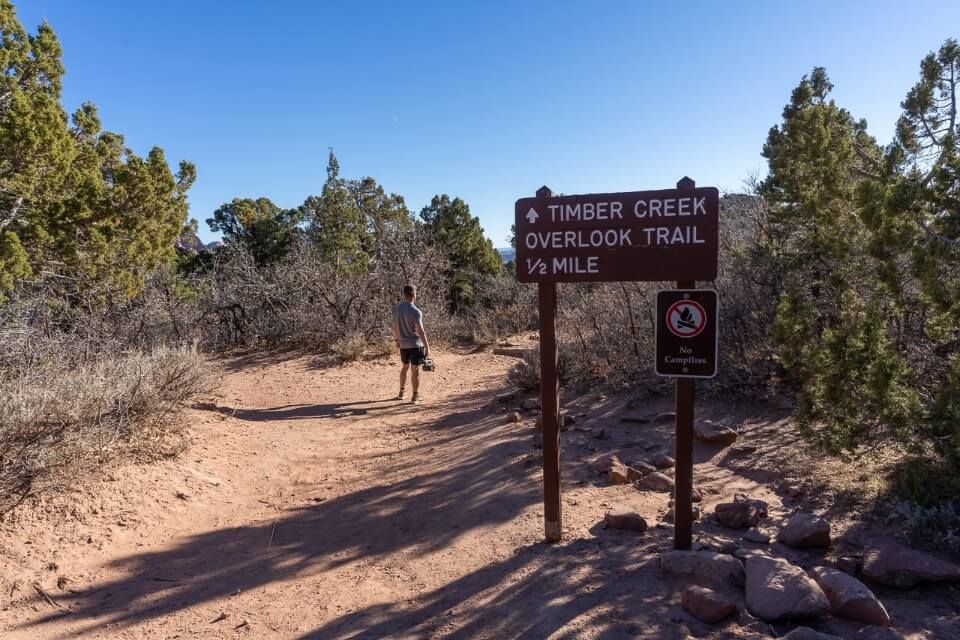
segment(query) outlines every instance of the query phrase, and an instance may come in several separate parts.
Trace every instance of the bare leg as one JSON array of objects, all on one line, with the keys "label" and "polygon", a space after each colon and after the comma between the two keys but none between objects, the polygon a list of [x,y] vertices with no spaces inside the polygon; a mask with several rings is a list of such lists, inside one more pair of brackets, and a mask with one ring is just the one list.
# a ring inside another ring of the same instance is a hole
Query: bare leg
[{"label": "bare leg", "polygon": [[419,389],[419,374],[420,370],[419,366],[414,365],[412,371],[412,382],[413,394],[416,395]]},{"label": "bare leg", "polygon": [[[400,376],[400,389],[402,393],[405,388],[407,373],[409,368],[409,364],[403,364],[401,369]],[[414,390],[416,390],[416,374],[414,374]]]}]

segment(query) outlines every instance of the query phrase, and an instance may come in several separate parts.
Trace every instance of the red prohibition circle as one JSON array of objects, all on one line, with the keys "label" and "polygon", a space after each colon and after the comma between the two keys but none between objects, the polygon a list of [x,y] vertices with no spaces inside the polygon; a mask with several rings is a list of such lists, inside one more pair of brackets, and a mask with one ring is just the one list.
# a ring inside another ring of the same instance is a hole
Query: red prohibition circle
[{"label": "red prohibition circle", "polygon": [[[703,306],[692,300],[684,299],[673,303],[668,309],[666,315],[666,320],[667,326],[671,333],[682,338],[691,338],[697,336],[705,329],[707,321],[707,315]],[[696,308],[700,315],[700,322],[698,326],[693,327],[691,333],[684,333],[677,330],[672,321],[672,316],[679,306],[688,305]]]}]

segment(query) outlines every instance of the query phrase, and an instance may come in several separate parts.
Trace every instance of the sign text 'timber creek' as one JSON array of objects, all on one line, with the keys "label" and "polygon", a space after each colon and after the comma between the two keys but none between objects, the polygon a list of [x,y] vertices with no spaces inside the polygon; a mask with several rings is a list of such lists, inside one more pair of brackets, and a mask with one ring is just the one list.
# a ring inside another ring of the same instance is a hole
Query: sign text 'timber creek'
[{"label": "sign text 'timber creek'", "polygon": [[716,279],[719,242],[719,194],[716,188],[697,188],[520,199],[516,203],[517,279],[522,282],[636,281],[703,281]]}]

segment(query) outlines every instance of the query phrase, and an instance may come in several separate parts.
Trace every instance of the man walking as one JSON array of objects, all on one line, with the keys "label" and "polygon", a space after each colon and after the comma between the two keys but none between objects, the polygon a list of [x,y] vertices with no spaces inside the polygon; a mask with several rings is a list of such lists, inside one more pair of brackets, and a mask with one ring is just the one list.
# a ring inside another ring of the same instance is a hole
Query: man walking
[{"label": "man walking", "polygon": [[411,379],[412,383],[412,403],[420,404],[419,387],[419,371],[429,352],[429,345],[422,321],[423,315],[420,309],[415,306],[416,294],[416,287],[408,284],[403,287],[403,302],[394,307],[392,332],[400,353],[402,365],[400,376],[400,391],[396,399],[403,401],[408,370],[412,367]]}]

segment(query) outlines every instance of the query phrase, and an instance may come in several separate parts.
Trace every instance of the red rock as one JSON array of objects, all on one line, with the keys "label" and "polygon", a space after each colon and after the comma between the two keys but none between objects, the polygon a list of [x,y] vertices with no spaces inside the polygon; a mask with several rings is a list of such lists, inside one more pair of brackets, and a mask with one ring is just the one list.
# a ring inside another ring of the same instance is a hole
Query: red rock
[{"label": "red rock", "polygon": [[800,568],[783,559],[757,555],[753,555],[746,560],[746,581],[745,586],[747,607],[756,616],[769,622],[791,619],[816,617],[828,613],[830,606],[826,596],[817,584]]},{"label": "red rock", "polygon": [[846,619],[857,621],[876,626],[888,626],[890,622],[890,617],[883,605],[870,590],[861,582],[855,578],[839,570],[826,567],[816,567],[811,571],[811,575],[827,596],[833,614]]},{"label": "red rock", "polygon": [[778,535],[778,541],[792,548],[829,548],[831,544],[830,525],[828,521],[807,513],[797,513],[790,518]]},{"label": "red rock", "polygon": [[644,490],[658,492],[671,492],[674,488],[674,481],[669,477],[659,472],[654,472],[643,477],[636,485],[639,489]]},{"label": "red rock", "polygon": [[609,453],[611,454],[605,454],[600,456],[590,464],[592,470],[598,473],[608,473],[611,468],[616,464],[623,464],[619,457],[615,454]]},{"label": "red rock", "polygon": [[726,446],[731,444],[737,440],[737,432],[728,427],[714,423],[708,420],[705,420],[695,425],[695,434],[696,438],[704,442]]},{"label": "red rock", "polygon": [[951,563],[888,540],[871,543],[866,550],[864,556],[863,575],[868,578],[877,582],[905,589],[927,582],[949,582],[960,581],[960,566]]},{"label": "red rock", "polygon": [[732,585],[741,587],[744,583],[744,564],[732,556],[708,551],[687,551],[675,550],[664,553],[661,557],[661,570],[666,574],[693,578],[722,587]]},{"label": "red rock", "polygon": [[702,621],[713,624],[730,616],[736,612],[738,607],[732,600],[710,589],[695,585],[690,585],[683,592],[681,602],[683,608]]},{"label": "red rock", "polygon": [[756,525],[760,519],[767,516],[767,505],[764,501],[751,499],[742,494],[736,494],[733,502],[716,504],[715,515],[719,523],[723,526],[731,528],[748,528]]},{"label": "red rock", "polygon": [[610,511],[605,514],[604,520],[605,526],[609,528],[630,530],[640,532],[646,531],[648,524],[645,519],[636,512],[624,511]]},{"label": "red rock", "polygon": [[616,485],[627,484],[629,481],[629,468],[623,464],[618,462],[611,466],[608,472],[608,480],[610,484]]},{"label": "red rock", "polygon": [[671,468],[675,466],[675,462],[674,458],[668,455],[662,453],[654,456],[651,461],[655,467],[662,469],[667,468]]}]

